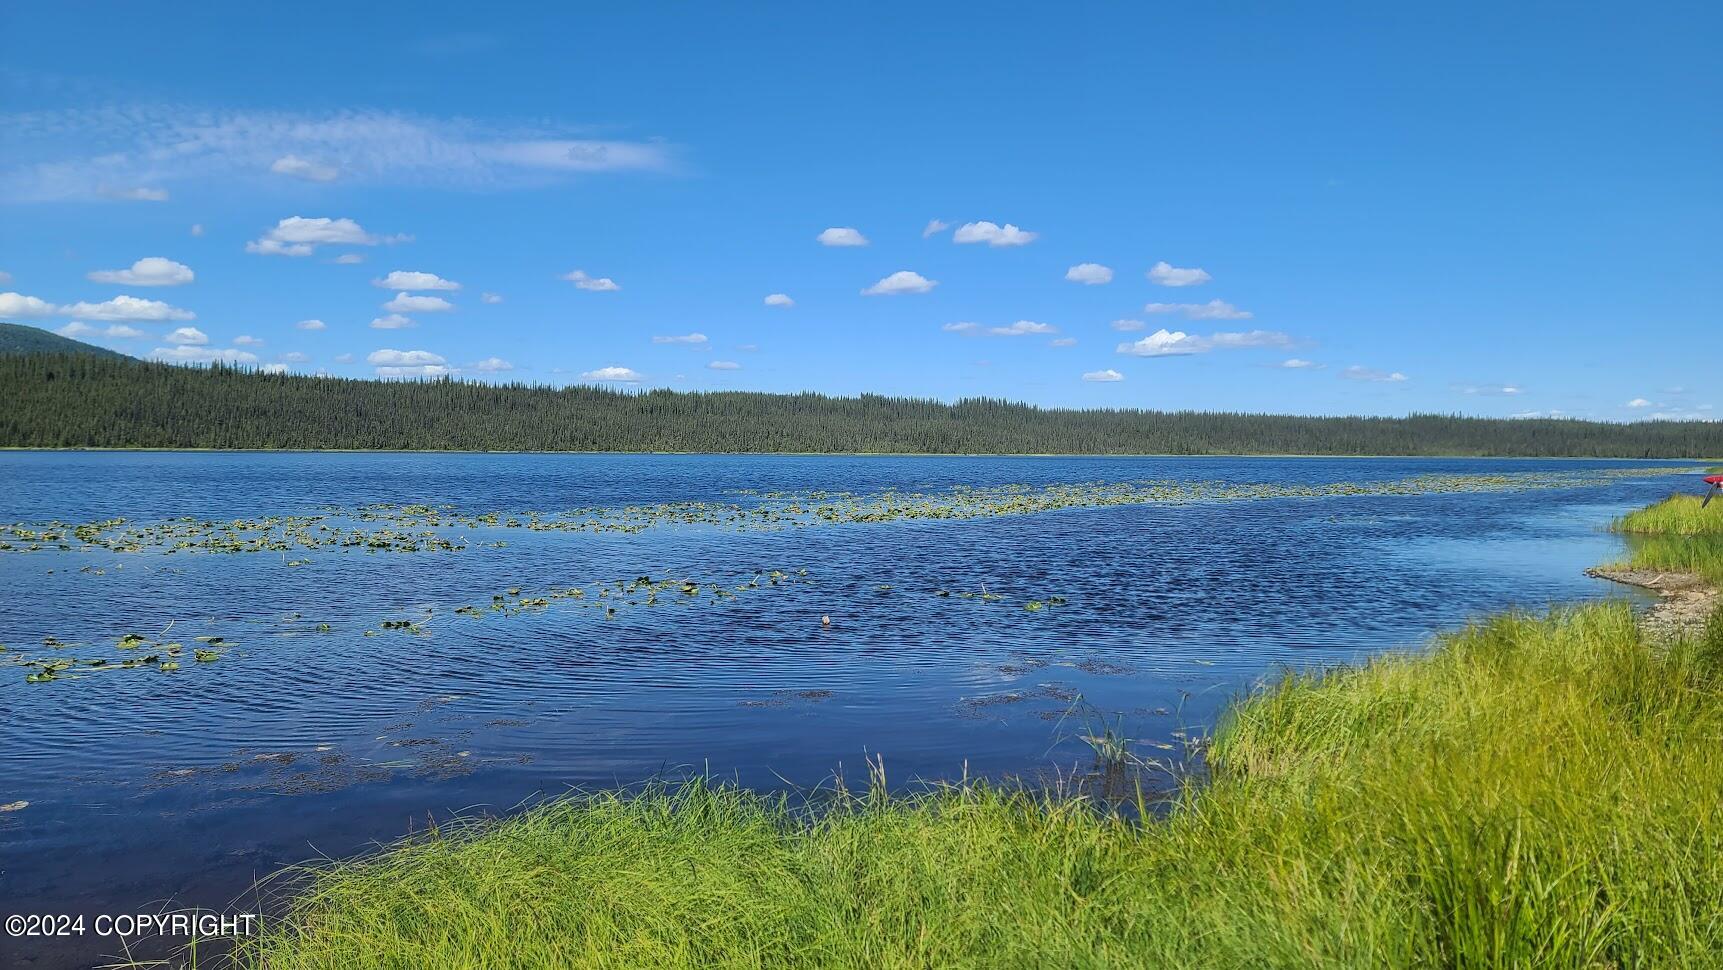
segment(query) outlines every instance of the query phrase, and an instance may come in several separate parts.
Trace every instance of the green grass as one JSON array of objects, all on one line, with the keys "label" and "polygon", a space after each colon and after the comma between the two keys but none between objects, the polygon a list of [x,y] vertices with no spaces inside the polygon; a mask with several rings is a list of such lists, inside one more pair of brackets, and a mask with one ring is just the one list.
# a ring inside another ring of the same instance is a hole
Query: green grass
[{"label": "green grass", "polygon": [[1635,568],[1696,573],[1714,583],[1723,584],[1723,500],[1715,499],[1703,508],[1701,498],[1689,495],[1677,495],[1617,519],[1613,528],[1626,536],[1629,552],[1625,565]]},{"label": "green grass", "polygon": [[1615,531],[1630,533],[1682,535],[1712,535],[1723,536],[1723,500],[1715,499],[1707,506],[1699,496],[1679,494],[1624,516],[1614,522]]},{"label": "green grass", "polygon": [[399,967],[1714,967],[1723,948],[1723,614],[1703,636],[1665,648],[1646,644],[1625,604],[1495,617],[1443,639],[1428,653],[1392,655],[1320,676],[1288,676],[1241,701],[1219,725],[1212,746],[1213,779],[1182,790],[1168,810],[1138,824],[1080,798],[973,784],[909,797],[843,796],[820,813],[706,781],[553,803],[508,820],[416,840],[375,857],[318,871],[282,923],[239,954],[244,965],[281,969]]}]

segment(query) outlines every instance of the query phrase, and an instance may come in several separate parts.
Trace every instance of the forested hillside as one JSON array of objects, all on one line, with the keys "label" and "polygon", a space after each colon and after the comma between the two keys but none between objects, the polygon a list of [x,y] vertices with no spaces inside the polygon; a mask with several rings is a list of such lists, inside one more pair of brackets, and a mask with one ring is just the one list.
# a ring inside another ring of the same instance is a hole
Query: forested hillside
[{"label": "forested hillside", "polygon": [[285,449],[1162,454],[1483,455],[1508,456],[1723,457],[1723,422],[1598,423],[1569,420],[1497,420],[1421,414],[1406,418],[1327,418],[1223,413],[1044,409],[997,400],[937,401],[876,396],[838,398],[815,394],[624,392],[592,387],[555,388],[442,380],[415,382],[265,374],[228,367],[185,367],[114,357],[55,353],[0,356],[0,446]]},{"label": "forested hillside", "polygon": [[36,327],[0,322],[0,354],[45,353],[82,353],[101,356],[122,357],[117,352],[71,339]]}]

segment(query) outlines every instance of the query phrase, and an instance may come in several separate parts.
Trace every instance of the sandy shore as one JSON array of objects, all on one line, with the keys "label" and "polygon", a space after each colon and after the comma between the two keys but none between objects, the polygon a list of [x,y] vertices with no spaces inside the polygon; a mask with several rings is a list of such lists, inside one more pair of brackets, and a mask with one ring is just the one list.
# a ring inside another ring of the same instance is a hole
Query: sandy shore
[{"label": "sandy shore", "polygon": [[1665,639],[1701,631],[1723,592],[1697,576],[1689,573],[1610,567],[1595,567],[1585,571],[1587,575],[1654,591],[1661,597],[1644,615],[1643,626],[1654,638]]}]

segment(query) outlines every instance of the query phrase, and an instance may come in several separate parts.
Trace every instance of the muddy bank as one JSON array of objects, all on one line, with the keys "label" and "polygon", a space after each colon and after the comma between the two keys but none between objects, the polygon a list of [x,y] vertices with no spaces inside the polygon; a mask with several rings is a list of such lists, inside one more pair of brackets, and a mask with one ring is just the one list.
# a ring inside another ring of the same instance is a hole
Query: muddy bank
[{"label": "muddy bank", "polygon": [[1642,619],[1642,626],[1656,639],[1668,639],[1702,632],[1708,618],[1723,596],[1723,591],[1709,584],[1699,576],[1689,573],[1618,567],[1594,567],[1586,570],[1587,575],[1654,591],[1660,599],[1646,611]]}]

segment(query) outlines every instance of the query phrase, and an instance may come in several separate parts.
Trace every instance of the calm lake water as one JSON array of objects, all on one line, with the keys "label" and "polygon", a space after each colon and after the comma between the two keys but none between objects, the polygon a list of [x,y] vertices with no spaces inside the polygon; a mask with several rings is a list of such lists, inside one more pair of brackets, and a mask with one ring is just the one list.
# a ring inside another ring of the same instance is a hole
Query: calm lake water
[{"label": "calm lake water", "polygon": [[[767,531],[671,524],[631,534],[454,528],[472,544],[462,551],[369,554],[353,547],[241,554],[87,551],[0,552],[0,644],[41,657],[43,637],[84,645],[65,654],[115,656],[113,640],[130,631],[177,640],[218,634],[234,645],[217,661],[26,684],[27,669],[0,661],[0,804],[27,799],[28,808],[0,815],[0,913],[114,913],[187,906],[242,910],[252,882],[289,863],[352,853],[457,813],[503,812],[539,796],[700,770],[766,789],[864,777],[863,757],[882,754],[892,781],[1043,772],[1085,764],[1087,751],[1056,720],[1076,696],[1123,720],[1131,736],[1162,741],[1211,726],[1221,704],[1280,668],[1334,664],[1409,645],[1489,610],[1627,594],[1580,571],[1620,552],[1604,528],[1613,516],[1691,484],[1677,477],[1625,477],[1573,488],[1130,505],[967,520],[836,524]],[[467,513],[547,511],[673,501],[746,502],[738,490],[938,491],[960,486],[1165,480],[1297,484],[1649,466],[1625,461],[308,454],[0,453],[0,522],[253,518],[375,503],[449,504]],[[718,601],[696,596],[616,613],[568,600],[516,615],[453,615],[516,587],[524,594],[650,575],[737,586],[774,568],[791,578]],[[0,941],[0,966],[82,966],[119,949],[111,940]],[[424,634],[376,631],[385,619],[427,617]],[[1000,600],[935,595],[984,587]],[[1053,595],[1067,603],[1032,612],[1022,604]]]}]

